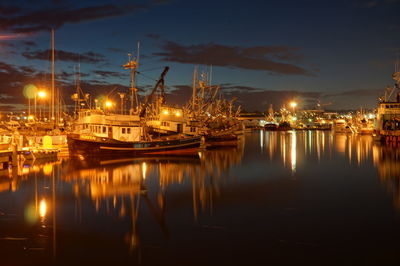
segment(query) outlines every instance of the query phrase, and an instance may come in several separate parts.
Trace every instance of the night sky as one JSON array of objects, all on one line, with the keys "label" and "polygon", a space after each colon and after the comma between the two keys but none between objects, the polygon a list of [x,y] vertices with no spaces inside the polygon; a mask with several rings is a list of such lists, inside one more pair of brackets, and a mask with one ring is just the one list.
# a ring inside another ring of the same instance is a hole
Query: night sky
[{"label": "night sky", "polygon": [[129,72],[121,67],[128,61],[128,53],[136,53],[140,41],[140,64],[137,85],[142,96],[149,92],[165,66],[171,66],[165,80],[168,90],[167,103],[174,104],[183,103],[190,98],[194,66],[206,72],[212,68],[212,84],[221,86],[222,93],[228,98],[235,97],[245,111],[265,111],[271,103],[275,109],[295,98],[301,108],[313,108],[319,100],[328,109],[345,109],[374,108],[378,97],[388,85],[393,85],[392,75],[400,50],[400,0],[339,0],[335,1],[321,0],[238,1],[232,0],[156,0],[150,1],[112,0],[36,0],[0,0],[0,111],[4,112],[24,108],[28,101],[23,95],[23,88],[30,83],[40,87],[48,87],[51,77],[51,28],[55,28],[56,68],[56,86],[61,88],[66,102],[71,103],[70,97],[75,91],[75,69],[80,64],[82,89],[94,98],[107,94],[113,90],[109,97],[118,99],[117,92],[126,92],[130,82]]}]

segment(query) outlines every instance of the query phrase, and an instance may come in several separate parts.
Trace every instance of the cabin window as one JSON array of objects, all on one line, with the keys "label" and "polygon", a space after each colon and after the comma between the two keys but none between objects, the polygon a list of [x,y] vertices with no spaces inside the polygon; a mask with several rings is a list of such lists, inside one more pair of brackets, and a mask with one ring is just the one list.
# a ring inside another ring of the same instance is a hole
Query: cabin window
[{"label": "cabin window", "polygon": [[104,125],[102,129],[103,133],[106,133],[106,127]]},{"label": "cabin window", "polygon": [[108,127],[108,133],[112,133],[112,127]]},{"label": "cabin window", "polygon": [[191,127],[190,130],[190,132],[196,132],[196,128],[195,127]]},{"label": "cabin window", "polygon": [[126,129],[124,128],[122,128],[122,134],[125,134]]},{"label": "cabin window", "polygon": [[131,134],[131,128],[127,128],[127,134]]}]

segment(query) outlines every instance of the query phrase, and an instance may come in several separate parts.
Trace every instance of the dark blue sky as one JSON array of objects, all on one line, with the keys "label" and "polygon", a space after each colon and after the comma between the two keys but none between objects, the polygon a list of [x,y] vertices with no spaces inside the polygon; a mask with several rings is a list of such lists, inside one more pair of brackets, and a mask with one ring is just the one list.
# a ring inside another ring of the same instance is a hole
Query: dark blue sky
[{"label": "dark blue sky", "polygon": [[142,96],[155,82],[165,65],[172,67],[166,77],[169,95],[166,102],[179,103],[189,99],[194,66],[206,70],[212,65],[212,84],[221,84],[222,92],[228,97],[236,97],[244,109],[265,111],[272,102],[276,109],[289,100],[296,99],[303,108],[311,107],[319,101],[332,104],[328,108],[375,108],[378,95],[383,93],[385,86],[394,84],[391,78],[400,49],[400,0],[363,0],[331,1],[326,0],[236,1],[189,1],[177,0],[129,1],[91,0],[79,1],[69,0],[37,1],[33,0],[17,1],[2,0],[0,7],[0,112],[20,107],[28,101],[23,98],[23,89],[26,84],[45,86],[50,78],[50,29],[55,27],[56,63],[57,85],[61,87],[67,102],[74,89],[74,67],[80,62],[83,89],[95,97],[117,88],[115,92],[124,91],[129,84],[129,74],[120,66],[127,62],[127,53],[136,51],[137,41],[141,44],[140,61],[138,87],[143,90]]}]

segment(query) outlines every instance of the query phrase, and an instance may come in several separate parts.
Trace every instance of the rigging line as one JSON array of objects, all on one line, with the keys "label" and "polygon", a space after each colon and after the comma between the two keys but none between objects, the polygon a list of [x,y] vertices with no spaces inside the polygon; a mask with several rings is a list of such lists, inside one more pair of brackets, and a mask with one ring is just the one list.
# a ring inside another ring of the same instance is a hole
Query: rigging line
[{"label": "rigging line", "polygon": [[137,72],[137,74],[139,74],[144,77],[153,81],[158,81],[158,80],[143,74],[141,72]]}]

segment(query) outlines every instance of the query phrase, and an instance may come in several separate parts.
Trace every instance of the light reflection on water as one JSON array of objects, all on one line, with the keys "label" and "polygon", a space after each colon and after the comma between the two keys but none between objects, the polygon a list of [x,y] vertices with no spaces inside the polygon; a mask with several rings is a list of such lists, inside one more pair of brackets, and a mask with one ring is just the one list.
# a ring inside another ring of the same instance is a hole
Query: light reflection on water
[{"label": "light reflection on water", "polygon": [[[195,264],[189,255],[182,255],[180,251],[183,247],[193,255],[200,246],[218,258],[211,265],[223,261],[233,251],[232,260],[238,263],[246,261],[251,254],[254,263],[261,259],[256,247],[270,248],[278,253],[297,252],[304,242],[313,247],[321,248],[321,262],[329,252],[322,248],[337,242],[336,236],[327,232],[325,227],[334,228],[337,224],[331,221],[344,215],[349,224],[342,225],[347,236],[355,230],[351,221],[361,221],[366,216],[380,216],[379,223],[395,231],[394,236],[400,236],[400,221],[394,225],[389,222],[400,208],[400,149],[396,147],[387,147],[373,142],[372,137],[340,134],[333,135],[330,131],[307,131],[269,132],[261,131],[251,133],[236,147],[203,151],[192,157],[157,157],[88,161],[76,161],[62,160],[50,163],[21,163],[17,168],[3,170],[0,182],[0,248],[9,252],[3,262],[22,264],[33,261],[44,264],[71,262],[71,256],[76,256],[83,249],[85,255],[76,263],[91,261],[129,263],[159,264],[163,258],[175,263]],[[228,253],[210,251],[214,245],[226,245],[230,247]],[[353,204],[358,205],[362,213],[346,213]],[[367,226],[373,241],[380,237],[373,233],[378,227]],[[310,232],[304,220],[318,223]],[[160,255],[160,261],[148,253],[150,249]],[[302,259],[308,261],[307,252],[303,250]],[[390,196],[395,209],[386,200]],[[376,210],[364,206],[381,206]],[[376,185],[376,181],[380,182],[384,188]],[[325,208],[332,209],[327,215]],[[347,202],[352,195],[356,198]]]}]

